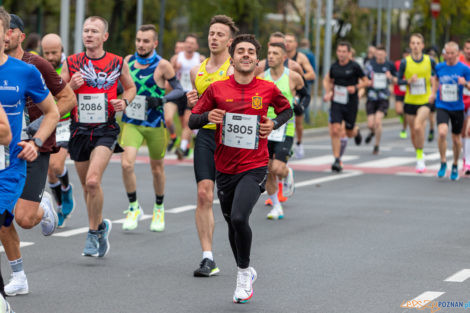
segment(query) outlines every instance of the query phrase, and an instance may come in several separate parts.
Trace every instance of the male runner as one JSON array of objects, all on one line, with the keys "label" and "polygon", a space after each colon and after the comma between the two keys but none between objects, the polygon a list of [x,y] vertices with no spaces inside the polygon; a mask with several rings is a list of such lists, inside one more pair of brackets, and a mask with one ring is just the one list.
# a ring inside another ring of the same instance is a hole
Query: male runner
[{"label": "male runner", "polygon": [[[103,17],[91,16],[84,20],[82,38],[86,51],[68,57],[61,74],[65,81],[70,82],[70,85],[78,97],[78,105],[72,112],[71,135],[69,146],[70,155],[75,164],[82,186],[88,214],[89,228],[85,245],[82,256],[104,257],[109,250],[109,235],[112,225],[110,220],[103,218],[103,191],[101,187],[102,176],[114,151],[123,152],[117,144],[117,139],[120,129],[115,119],[115,112],[123,111],[136,94],[136,88],[129,72],[129,68],[122,58],[105,51],[103,47],[104,43],[108,38],[108,23]],[[124,91],[121,99],[117,99],[117,92],[118,78],[122,84]]]},{"label": "male runner", "polygon": [[[127,215],[123,226],[123,230],[133,230],[138,226],[138,222],[144,213],[138,202],[136,190],[137,186],[134,168],[137,153],[144,140],[146,141],[150,157],[150,165],[153,178],[153,183],[156,200],[153,209],[153,217],[150,227],[150,231],[163,231],[165,226],[164,219],[164,207],[163,202],[164,198],[165,176],[163,159],[165,155],[167,140],[163,112],[163,106],[164,100],[175,100],[184,97],[184,93],[175,75],[173,68],[169,62],[158,55],[155,50],[158,45],[158,35],[154,25],[148,24],[140,27],[136,35],[136,51],[134,55],[130,55],[125,58],[125,62],[129,64],[130,72],[137,89],[137,94],[132,102],[127,108],[122,118],[123,124],[120,143],[124,150],[121,161],[123,179],[129,202],[129,208],[125,211]],[[166,81],[173,87],[173,91],[164,98]],[[170,98],[176,93],[176,97]]]},{"label": "male runner", "polygon": [[[315,73],[313,68],[309,60],[305,54],[297,50],[298,44],[296,36],[291,33],[285,34],[287,57],[297,62],[302,68],[304,81],[306,85],[308,81],[313,82],[315,79]],[[295,114],[295,126],[296,142],[294,146],[294,152],[297,159],[304,158],[304,149],[302,144],[303,130],[303,125],[304,113],[308,106],[310,102],[304,102],[304,106],[302,112],[298,111]],[[310,95],[310,89],[307,89],[308,94]]]},{"label": "male runner", "polygon": [[[214,155],[216,147],[215,139],[216,127],[214,124],[208,124],[199,130],[196,136],[194,152],[194,168],[197,185],[197,205],[195,213],[195,221],[201,246],[203,253],[199,268],[194,271],[194,276],[201,277],[208,277],[216,274],[220,271],[213,258],[212,247],[214,227],[213,205],[215,174],[215,166]],[[192,83],[195,89],[187,94],[188,104],[192,108],[197,101],[198,97],[202,95],[212,82],[224,79],[228,75],[233,73],[233,69],[230,65],[230,55],[228,49],[238,29],[233,21],[230,17],[223,15],[215,15],[211,20],[209,24],[208,43],[209,44],[210,56],[199,66],[194,67],[191,71],[191,77]]]},{"label": "male runner", "polygon": [[464,64],[458,61],[459,49],[458,44],[452,41],[445,44],[446,56],[446,61],[438,64],[435,69],[436,76],[432,78],[435,80],[432,90],[436,100],[438,133],[439,133],[438,144],[441,160],[441,165],[437,175],[440,178],[445,177],[447,166],[446,158],[447,144],[448,124],[450,119],[452,126],[453,158],[453,163],[450,176],[450,180],[457,180],[459,176],[458,173],[458,163],[461,146],[461,134],[463,126],[464,116],[463,89],[470,87],[470,68]]},{"label": "male runner", "polygon": [[[237,284],[232,300],[237,303],[243,303],[249,300],[253,294],[252,285],[257,276],[256,271],[250,265],[250,256],[252,237],[251,229],[249,223],[249,216],[260,195],[264,191],[269,157],[267,146],[267,137],[274,128],[278,128],[292,117],[292,110],[289,102],[272,82],[256,78],[254,74],[258,60],[260,45],[253,35],[239,35],[234,40],[229,50],[234,68],[234,74],[223,80],[215,82],[209,86],[194,108],[190,120],[191,129],[199,128],[210,122],[217,124],[215,162],[216,162],[218,195],[224,217],[228,223],[230,244],[238,267]],[[278,116],[272,121],[266,117],[268,106],[274,106],[275,112]]]},{"label": "male runner", "polygon": [[376,47],[375,58],[371,60],[366,64],[365,69],[366,74],[369,79],[367,94],[368,98],[366,106],[366,110],[368,122],[368,127],[370,131],[369,135],[365,139],[365,143],[368,144],[375,135],[375,144],[373,150],[373,154],[378,154],[382,130],[382,121],[387,112],[389,105],[390,89],[388,84],[392,83],[396,74],[396,70],[393,64],[387,60],[387,54],[384,46],[380,45]]},{"label": "male runner", "polygon": [[[266,185],[267,193],[273,204],[273,208],[267,215],[267,219],[282,219],[284,215],[281,204],[277,196],[278,188],[278,178],[283,181],[283,189],[286,196],[291,196],[294,191],[294,177],[292,169],[287,166],[287,162],[290,157],[294,139],[294,118],[274,132],[272,132],[268,138],[268,149],[269,153],[268,174]],[[299,74],[286,68],[283,64],[287,57],[286,50],[286,46],[282,43],[271,43],[268,48],[268,59],[269,69],[259,76],[274,83],[288,100],[293,108],[294,99],[298,91],[301,98],[301,106],[304,101],[310,101],[302,76]],[[273,108],[269,107],[267,116],[272,119],[276,118]]]},{"label": "male runner", "polygon": [[[15,220],[20,227],[29,229],[40,223],[43,235],[48,236],[54,232],[58,223],[58,216],[54,209],[50,193],[44,192],[50,156],[58,151],[54,134],[41,145],[37,159],[27,163],[27,171],[26,180],[21,197],[18,201],[15,210]],[[47,61],[37,55],[26,52],[22,49],[21,45],[25,38],[23,21],[17,15],[11,14],[10,30],[5,41],[5,51],[8,55],[33,65],[40,71],[48,88],[57,100],[57,105],[53,104],[62,115],[71,110],[76,102],[73,92],[55,71]],[[25,294],[29,292],[27,279],[23,269],[23,262],[20,249],[20,239],[13,224],[9,227],[4,227],[0,233],[0,239],[4,247],[13,272],[11,281],[5,286],[5,291],[8,295]],[[35,131],[41,123],[43,112],[36,106],[31,98],[27,98],[25,116],[26,124],[29,124],[29,136],[34,136]]]},{"label": "male runner", "polygon": [[[470,163],[468,163],[467,165],[467,160],[470,162],[470,124],[469,120],[470,114],[470,91],[466,86],[463,90],[464,113],[465,117],[461,135],[462,137],[463,161],[463,171],[465,175],[470,175]],[[463,51],[459,58],[460,62],[470,67],[470,39],[467,39],[464,44]]]},{"label": "male runner", "polygon": [[358,89],[368,86],[368,80],[359,64],[351,60],[350,55],[351,46],[349,42],[342,41],[338,43],[336,52],[338,60],[331,66],[329,71],[324,80],[325,94],[324,101],[331,101],[330,116],[329,122],[330,124],[330,133],[332,145],[333,155],[335,159],[332,165],[332,171],[338,172],[342,171],[342,164],[340,158],[341,144],[340,140],[342,131],[342,122],[345,122],[346,135],[350,138],[354,137],[358,146],[362,141],[362,137],[360,133],[359,128],[355,125],[358,108]]},{"label": "male runner", "polygon": [[[404,115],[403,105],[404,97],[406,93],[406,85],[398,85],[396,82],[394,85],[395,105],[395,109],[396,113],[399,117],[400,121],[402,125],[402,129],[399,135],[401,139],[408,139],[407,130],[406,132],[407,126],[406,119]],[[410,49],[406,48],[402,54],[402,58],[406,58],[410,53]],[[396,61],[395,62],[395,67],[397,73],[401,63],[401,59]]]},{"label": "male runner", "polygon": [[[176,58],[172,64],[177,74],[178,79],[182,86],[184,91],[187,92],[192,89],[190,74],[192,68],[200,64],[202,60],[201,55],[197,52],[198,48],[197,37],[192,34],[186,36],[184,43],[184,51],[179,52]],[[181,123],[181,139],[180,146],[175,151],[179,160],[180,160],[189,155],[189,146],[192,132],[187,125],[190,113],[189,107],[187,108],[187,99],[181,99],[176,102]],[[174,134],[173,118],[176,107],[171,101],[165,107],[166,110],[165,115],[165,120],[168,126],[170,133],[171,140],[175,139]]]},{"label": "male runner", "polygon": [[[50,156],[48,175],[49,186],[53,193],[55,199],[58,206],[57,210],[59,219],[58,224],[59,228],[64,227],[67,219],[69,218],[75,207],[75,201],[73,195],[73,187],[69,180],[68,171],[65,165],[65,161],[68,153],[68,143],[70,136],[70,111],[60,118],[56,131],[56,142],[60,150],[56,153]],[[42,52],[43,56],[54,68],[59,76],[62,68],[62,58],[63,48],[61,38],[56,34],[51,33],[44,36],[41,41]],[[73,91],[70,89],[70,92],[73,97]],[[77,102],[73,101],[74,105]]]},{"label": "male runner", "polygon": [[424,46],[424,37],[420,34],[411,34],[409,45],[410,43],[411,54],[401,61],[398,76],[398,81],[399,85],[406,85],[407,89],[404,100],[404,111],[406,115],[407,123],[410,127],[411,139],[413,145],[416,151],[416,172],[422,173],[426,170],[425,159],[423,152],[425,137],[425,125],[430,113],[431,107],[435,99],[432,93],[432,85],[436,82],[430,78],[434,75],[435,62],[428,56],[422,53]]}]

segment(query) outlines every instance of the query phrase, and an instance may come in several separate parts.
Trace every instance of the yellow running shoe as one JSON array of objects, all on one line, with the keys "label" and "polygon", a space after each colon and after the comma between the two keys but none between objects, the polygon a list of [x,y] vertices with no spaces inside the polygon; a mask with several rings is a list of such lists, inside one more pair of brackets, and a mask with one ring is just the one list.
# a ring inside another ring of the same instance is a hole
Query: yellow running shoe
[{"label": "yellow running shoe", "polygon": [[152,221],[150,225],[150,229],[151,231],[160,232],[164,230],[165,228],[164,213],[164,209],[163,205],[159,206],[158,207],[155,203],[154,207]]},{"label": "yellow running shoe", "polygon": [[137,228],[138,224],[138,222],[142,217],[144,213],[140,206],[138,204],[135,206],[130,205],[128,209],[122,213],[127,214],[126,218],[123,224],[123,230],[133,230]]}]

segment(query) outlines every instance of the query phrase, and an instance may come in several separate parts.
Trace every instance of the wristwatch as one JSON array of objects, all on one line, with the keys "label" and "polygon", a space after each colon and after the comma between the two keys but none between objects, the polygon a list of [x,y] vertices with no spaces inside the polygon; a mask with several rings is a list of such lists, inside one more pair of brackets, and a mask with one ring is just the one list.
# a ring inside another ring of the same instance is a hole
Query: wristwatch
[{"label": "wristwatch", "polygon": [[129,101],[125,98],[123,98],[124,101],[126,105],[126,107],[129,106]]},{"label": "wristwatch", "polygon": [[37,137],[35,137],[34,136],[33,141],[37,147],[41,148],[43,145],[43,143],[41,139]]}]

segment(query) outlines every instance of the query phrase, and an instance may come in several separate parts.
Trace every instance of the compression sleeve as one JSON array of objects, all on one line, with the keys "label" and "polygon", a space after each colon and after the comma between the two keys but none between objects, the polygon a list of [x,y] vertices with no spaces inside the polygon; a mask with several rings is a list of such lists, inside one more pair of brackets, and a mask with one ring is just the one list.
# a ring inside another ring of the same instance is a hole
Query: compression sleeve
[{"label": "compression sleeve", "polygon": [[209,111],[208,111],[201,114],[192,113],[190,116],[188,123],[189,128],[192,129],[197,129],[201,128],[207,124],[208,122],[209,124],[208,114],[209,116]]},{"label": "compression sleeve", "polygon": [[171,86],[173,89],[169,94],[164,96],[164,99],[169,102],[174,102],[174,101],[184,97],[186,93],[184,92],[183,88],[180,83],[176,78],[176,76],[174,76],[174,77],[168,80],[168,82]]},{"label": "compression sleeve", "polygon": [[406,59],[402,59],[401,63],[400,64],[398,75],[398,85],[407,85],[408,83],[408,82],[404,77],[404,75],[406,67]]},{"label": "compression sleeve", "polygon": [[277,114],[276,118],[273,119],[274,123],[274,129],[277,129],[289,120],[293,115],[293,110],[290,108],[287,109],[282,111],[278,114]]},{"label": "compression sleeve", "polygon": [[308,107],[311,98],[305,85],[300,89],[296,91],[299,96],[299,104],[304,108]]}]

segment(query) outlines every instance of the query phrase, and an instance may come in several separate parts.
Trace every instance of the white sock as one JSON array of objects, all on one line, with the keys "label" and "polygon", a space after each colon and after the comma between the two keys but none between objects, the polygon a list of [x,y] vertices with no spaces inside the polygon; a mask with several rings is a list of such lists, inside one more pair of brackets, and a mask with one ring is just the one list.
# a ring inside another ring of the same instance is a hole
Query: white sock
[{"label": "white sock", "polygon": [[203,251],[203,259],[207,258],[213,261],[213,256],[212,251]]},{"label": "white sock", "polygon": [[188,140],[184,139],[181,141],[180,147],[182,150],[186,150],[188,146],[189,142]]},{"label": "white sock", "polygon": [[278,205],[280,205],[280,203],[277,195],[277,191],[272,195],[268,195],[272,202],[273,203],[273,207],[274,207]]}]

